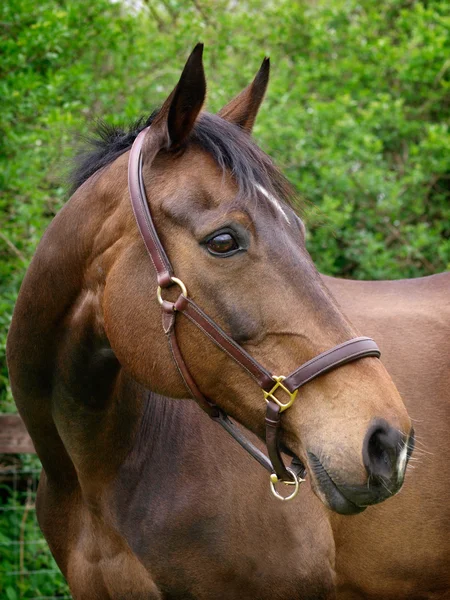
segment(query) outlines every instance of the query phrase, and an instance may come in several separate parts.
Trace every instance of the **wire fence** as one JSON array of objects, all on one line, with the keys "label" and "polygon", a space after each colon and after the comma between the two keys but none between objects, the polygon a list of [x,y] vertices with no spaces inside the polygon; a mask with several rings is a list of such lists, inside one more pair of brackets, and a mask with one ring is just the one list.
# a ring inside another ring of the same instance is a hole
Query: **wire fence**
[{"label": "wire fence", "polygon": [[51,554],[37,523],[35,501],[40,472],[40,463],[35,455],[0,455],[0,599],[5,600],[67,600],[71,599],[67,585]]}]

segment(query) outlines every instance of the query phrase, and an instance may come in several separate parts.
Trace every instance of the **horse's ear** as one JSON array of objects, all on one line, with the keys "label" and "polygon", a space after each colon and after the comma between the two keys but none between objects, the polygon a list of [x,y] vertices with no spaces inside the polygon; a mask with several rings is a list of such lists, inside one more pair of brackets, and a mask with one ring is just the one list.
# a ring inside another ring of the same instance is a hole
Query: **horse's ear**
[{"label": "horse's ear", "polygon": [[218,115],[224,119],[232,123],[237,125],[249,133],[251,133],[258,111],[263,99],[268,85],[270,68],[270,62],[269,58],[265,58],[253,82],[229,103],[221,109]]},{"label": "horse's ear", "polygon": [[174,149],[182,144],[186,139],[192,130],[195,122],[204,102],[206,94],[206,83],[202,59],[204,45],[200,43],[195,46],[186,63],[178,83],[165,102],[152,123],[151,129],[156,134],[162,134],[169,149]]},{"label": "horse's ear", "polygon": [[206,83],[202,60],[203,50],[203,44],[199,43],[193,50],[186,63],[179,81],[173,92],[168,115],[168,132],[171,145],[173,147],[180,145],[187,137],[191,131],[204,102],[206,93]]}]

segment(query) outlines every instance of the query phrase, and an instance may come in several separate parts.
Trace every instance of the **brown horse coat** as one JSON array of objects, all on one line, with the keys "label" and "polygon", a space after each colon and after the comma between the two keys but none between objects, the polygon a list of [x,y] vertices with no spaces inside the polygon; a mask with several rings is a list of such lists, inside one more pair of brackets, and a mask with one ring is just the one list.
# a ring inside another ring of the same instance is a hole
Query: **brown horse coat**
[{"label": "brown horse coat", "polygon": [[[32,262],[18,300],[8,340],[8,361],[15,398],[45,469],[39,488],[37,508],[41,527],[76,600],[214,598],[306,600],[335,598],[336,566],[338,588],[377,597],[380,573],[373,575],[355,559],[353,570],[346,554],[346,521],[334,517],[325,507],[352,515],[400,490],[413,428],[400,397],[382,363],[367,357],[309,383],[282,422],[282,445],[306,464],[310,475],[296,502],[284,505],[270,496],[265,472],[185,398],[184,385],[171,359],[156,298],[156,282],[130,209],[127,185],[127,153],[132,135],[106,160],[104,156],[50,226]],[[247,138],[267,84],[268,64],[266,60],[254,82],[216,116],[199,114],[206,94],[200,47],[195,48],[175,89],[151,122],[160,148],[144,146],[144,178],[156,227],[176,270],[185,280],[193,297],[232,336],[272,371],[282,373],[357,334],[316,272],[304,245],[304,228],[289,206],[273,195],[288,196],[286,184],[266,156]],[[185,322],[178,330],[181,350],[200,389],[242,425],[263,439],[264,404],[259,387]],[[417,598],[426,597],[430,583],[416,576]],[[433,585],[438,585],[438,565],[429,563]],[[435,504],[431,479],[429,490],[429,511]],[[220,255],[220,245],[225,241],[232,249]],[[355,540],[355,552],[364,557]]]},{"label": "brown horse coat", "polygon": [[382,359],[398,388],[413,420],[417,438],[416,448],[403,489],[398,495],[384,504],[369,509],[363,514],[345,519],[332,517],[336,543],[336,563],[339,597],[348,600],[367,598],[400,599],[450,599],[450,474],[447,454],[450,442],[450,273],[412,280],[367,282],[348,281],[324,277],[325,281],[352,322],[378,342],[382,351]]},{"label": "brown horse coat", "polygon": [[[156,396],[148,397],[133,452],[128,456],[106,491],[108,523],[102,513],[96,517],[83,500],[75,480],[68,476],[58,485],[47,483],[44,476],[40,486],[38,508],[41,525],[76,598],[192,598],[334,598],[334,571],[336,571],[337,597],[343,600],[397,600],[448,599],[450,592],[450,558],[448,468],[445,449],[448,443],[450,376],[447,353],[450,273],[416,280],[392,282],[356,282],[323,278],[345,311],[359,327],[377,339],[383,352],[383,360],[398,386],[415,422],[419,460],[413,461],[401,493],[394,498],[353,517],[340,517],[326,511],[305,483],[296,501],[284,506],[269,495],[265,474],[226,434],[206,417],[193,403],[182,403]],[[53,461],[61,468],[64,456],[55,455]],[[105,559],[103,550],[109,545],[111,554]],[[75,490],[68,494],[71,480]]]}]

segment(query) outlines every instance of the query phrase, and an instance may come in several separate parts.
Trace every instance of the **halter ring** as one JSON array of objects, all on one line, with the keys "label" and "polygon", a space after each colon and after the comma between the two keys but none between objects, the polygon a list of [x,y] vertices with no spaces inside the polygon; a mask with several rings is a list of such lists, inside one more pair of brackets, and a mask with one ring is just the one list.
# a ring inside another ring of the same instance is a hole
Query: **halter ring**
[{"label": "halter ring", "polygon": [[[181,280],[176,277],[171,277],[170,279],[172,283],[178,285],[181,290],[182,295],[186,297],[188,295],[186,286],[185,285]],[[158,286],[157,291],[157,298],[160,305],[162,306],[164,302],[164,300],[162,297],[162,290],[161,286]]]},{"label": "halter ring", "polygon": [[[286,470],[291,474],[293,479],[290,481],[279,480],[274,472],[270,477],[270,488],[273,495],[278,499],[282,501],[288,501],[293,499],[297,494],[299,490],[299,484],[306,480],[298,478],[292,469],[286,466]],[[295,487],[294,491],[289,495],[285,497],[280,494],[275,488],[275,484],[279,482],[288,485],[294,485]]]},{"label": "halter ring", "polygon": [[[273,375],[272,378],[276,384],[271,388],[271,390],[267,392],[263,390],[264,398],[268,403],[271,400],[275,402],[280,408],[281,413],[292,405],[298,393],[298,389],[294,390],[294,392],[291,392],[281,383],[287,378],[283,376],[277,376]],[[279,388],[289,395],[289,400],[285,403],[281,402],[273,393]]]}]

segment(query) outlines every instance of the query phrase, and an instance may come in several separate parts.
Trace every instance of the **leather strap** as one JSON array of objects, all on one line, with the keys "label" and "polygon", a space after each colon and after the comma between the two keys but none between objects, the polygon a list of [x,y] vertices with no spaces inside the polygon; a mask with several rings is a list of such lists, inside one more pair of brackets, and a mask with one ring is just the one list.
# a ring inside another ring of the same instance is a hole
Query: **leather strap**
[{"label": "leather strap", "polygon": [[140,132],[132,146],[129,157],[128,182],[133,211],[140,232],[147,250],[157,273],[158,285],[163,288],[171,285],[171,279],[173,272],[171,264],[160,241],[159,237],[156,231],[146,196],[142,173],[142,146],[145,138],[151,127],[148,127]]},{"label": "leather strap", "polygon": [[267,404],[265,423],[266,423],[266,444],[270,460],[274,470],[279,480],[289,481],[291,477],[284,464],[279,447],[279,431],[281,426],[280,411],[280,407],[274,402],[269,400]]},{"label": "leather strap", "polygon": [[194,301],[181,295],[174,305],[174,309],[181,312],[205,334],[213,343],[227,354],[238,364],[266,391],[271,389],[274,384],[271,374],[219,327]]},{"label": "leather strap", "polygon": [[176,365],[186,387],[192,396],[206,413],[212,418],[218,418],[220,414],[220,410],[218,406],[203,395],[199,389],[191,375],[187,366],[183,358],[173,329],[169,334],[169,343],[173,358]]},{"label": "leather strap", "polygon": [[[188,391],[198,404],[268,471],[276,473],[279,480],[290,481],[291,477],[284,464],[279,445],[280,417],[282,410],[278,404],[269,397],[266,415],[266,443],[270,460],[249,441],[218,406],[202,394],[190,373],[178,345],[175,328],[176,314],[181,313],[194,324],[217,346],[245,370],[262,389],[268,392],[273,388],[276,381],[271,373],[267,370],[229,336],[192,300],[182,293],[174,303],[162,299],[163,327],[168,339],[174,361]],[[146,146],[147,159],[151,161],[162,146],[161,133],[149,126],[138,135],[130,151],[128,177],[131,202],[138,227],[156,272],[159,288],[169,287],[174,283],[172,266],[158,236],[151,214],[146,195],[142,172],[142,146],[147,135]],[[283,380],[283,385],[291,393],[312,380],[344,364],[365,357],[380,357],[380,352],[375,342],[368,337],[359,337],[348,341],[320,354],[295,370]],[[296,474],[305,469],[295,457],[291,466]]]},{"label": "leather strap", "polygon": [[244,435],[229,418],[226,413],[210,400],[203,395],[195,383],[183,358],[177,342],[175,331],[175,318],[176,312],[172,310],[171,313],[163,312],[163,326],[168,336],[172,356],[182,379],[188,391],[197,402],[202,409],[216,422],[222,426],[230,435],[270,473],[273,473],[273,466],[269,459],[251,442]]},{"label": "leather strap", "polygon": [[270,460],[251,442],[247,438],[228,417],[224,411],[220,410],[220,415],[217,417],[213,417],[213,420],[220,424],[241,446],[245,450],[262,466],[270,473],[274,472],[273,466]]},{"label": "leather strap", "polygon": [[[229,336],[191,299],[181,294],[175,303],[166,302],[162,309],[171,312],[176,311],[182,313],[194,324],[218,347],[225,352],[251,376],[265,391],[269,391],[275,384],[271,374]],[[292,392],[319,376],[345,364],[366,357],[380,357],[380,351],[376,343],[369,337],[358,337],[347,341],[328,350],[315,357],[298,368],[285,378],[283,385]]]},{"label": "leather strap", "polygon": [[292,392],[319,376],[324,374],[347,363],[366,357],[380,357],[380,351],[373,339],[366,337],[358,337],[347,341],[329,350],[324,352],[305,363],[293,372],[283,381],[283,385]]}]

